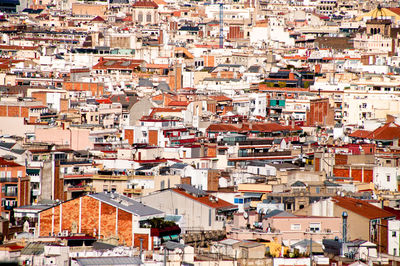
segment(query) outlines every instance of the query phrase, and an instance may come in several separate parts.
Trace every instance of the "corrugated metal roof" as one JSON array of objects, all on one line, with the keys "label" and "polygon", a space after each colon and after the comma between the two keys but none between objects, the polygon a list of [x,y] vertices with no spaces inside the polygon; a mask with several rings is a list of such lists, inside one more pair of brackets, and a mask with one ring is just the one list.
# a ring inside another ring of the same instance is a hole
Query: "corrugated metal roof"
[{"label": "corrugated metal roof", "polygon": [[142,263],[140,259],[136,257],[99,257],[95,258],[77,258],[76,260],[78,264],[83,266],[96,265],[141,265]]},{"label": "corrugated metal roof", "polygon": [[136,201],[132,199],[117,193],[108,193],[103,192],[89,195],[91,197],[113,206],[118,207],[118,208],[128,212],[139,216],[143,216],[158,215],[163,214],[163,212],[157,209],[148,206]]}]

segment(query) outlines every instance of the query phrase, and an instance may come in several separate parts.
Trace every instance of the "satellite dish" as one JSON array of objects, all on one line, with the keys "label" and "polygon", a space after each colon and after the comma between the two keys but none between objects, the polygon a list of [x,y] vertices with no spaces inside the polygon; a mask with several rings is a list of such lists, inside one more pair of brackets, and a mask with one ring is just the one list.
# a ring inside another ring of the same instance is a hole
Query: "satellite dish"
[{"label": "satellite dish", "polygon": [[247,212],[244,212],[243,215],[244,218],[247,219],[248,219],[249,216]]}]

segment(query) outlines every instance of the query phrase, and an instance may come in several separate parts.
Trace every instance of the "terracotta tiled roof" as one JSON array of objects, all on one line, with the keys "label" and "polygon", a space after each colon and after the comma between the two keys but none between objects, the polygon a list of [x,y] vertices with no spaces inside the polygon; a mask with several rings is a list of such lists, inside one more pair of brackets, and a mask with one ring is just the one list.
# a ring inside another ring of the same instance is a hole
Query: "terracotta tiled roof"
[{"label": "terracotta tiled roof", "polygon": [[218,201],[212,201],[209,196],[205,196],[197,197],[191,195],[180,189],[174,188],[173,191],[198,202],[213,208],[218,209],[229,208],[233,208],[237,206],[233,204],[218,198]]},{"label": "terracotta tiled roof", "polygon": [[267,132],[272,133],[270,132],[287,131],[296,131],[303,130],[299,127],[297,126],[291,127],[293,126],[284,126],[277,123],[253,123],[255,124],[247,125],[243,125],[241,129],[255,132]]},{"label": "terracotta tiled roof", "polygon": [[160,107],[158,108],[153,108],[152,111],[149,116],[151,117],[155,115],[157,113],[161,113],[165,112],[169,113],[174,112],[179,113],[183,110],[185,109],[172,108]]},{"label": "terracotta tiled roof", "polygon": [[14,167],[23,166],[12,161],[5,160],[4,158],[0,157],[0,167],[6,166],[9,167]]},{"label": "terracotta tiled roof", "polygon": [[181,106],[185,107],[189,105],[189,102],[185,101],[172,101],[168,103],[168,106]]},{"label": "terracotta tiled roof", "polygon": [[219,96],[213,96],[209,97],[217,101],[232,101],[232,98],[230,98],[226,96],[222,95],[217,95]]},{"label": "terracotta tiled roof", "polygon": [[141,0],[137,1],[131,6],[135,7],[139,7],[152,8],[156,8],[154,9],[158,8],[158,6],[154,1],[150,0]]},{"label": "terracotta tiled roof", "polygon": [[393,12],[397,14],[398,15],[400,15],[400,8],[395,8],[391,7],[393,8],[386,8]]},{"label": "terracotta tiled roof", "polygon": [[241,129],[233,125],[225,124],[212,124],[207,128],[207,132],[240,132],[241,130]]},{"label": "terracotta tiled roof", "polygon": [[375,130],[369,135],[368,136],[369,139],[384,140],[392,140],[396,138],[400,138],[400,126],[394,123],[388,123],[383,126],[380,127]]},{"label": "terracotta tiled roof", "polygon": [[144,62],[143,60],[133,59],[107,59],[101,58],[99,62],[94,66],[93,67],[94,70],[99,69],[129,69],[133,70],[140,66],[140,64]]},{"label": "terracotta tiled roof", "polygon": [[25,46],[9,45],[0,45],[0,49],[3,50],[37,50],[38,48],[38,46]]},{"label": "terracotta tiled roof", "polygon": [[352,137],[359,138],[365,138],[372,133],[370,132],[372,131],[362,130],[357,130],[353,132],[348,136]]},{"label": "terracotta tiled roof", "polygon": [[126,22],[132,22],[133,21],[132,16],[133,15],[128,15],[121,21]]},{"label": "terracotta tiled roof", "polygon": [[104,22],[105,21],[102,17],[98,16],[97,16],[90,21],[95,22]]},{"label": "terracotta tiled roof", "polygon": [[348,197],[333,197],[333,202],[337,205],[341,207],[371,220],[372,219],[383,218],[394,217],[395,215],[388,211],[382,209],[373,205],[362,200],[352,198]]},{"label": "terracotta tiled roof", "polygon": [[154,2],[158,5],[166,5],[166,2],[163,0],[154,0]]},{"label": "terracotta tiled roof", "polygon": [[146,64],[146,68],[153,69],[168,69],[169,67],[169,65],[167,64]]}]

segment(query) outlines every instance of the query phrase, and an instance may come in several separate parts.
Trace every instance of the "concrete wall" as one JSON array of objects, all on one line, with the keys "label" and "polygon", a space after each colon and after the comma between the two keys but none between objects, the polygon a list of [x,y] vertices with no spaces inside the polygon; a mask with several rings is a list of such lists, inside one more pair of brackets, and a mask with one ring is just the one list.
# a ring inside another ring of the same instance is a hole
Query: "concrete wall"
[{"label": "concrete wall", "polygon": [[33,133],[35,129],[35,125],[25,125],[23,117],[6,117],[2,116],[1,119],[2,123],[0,123],[0,134],[5,134],[14,135],[22,137],[25,137],[26,132],[27,133]]},{"label": "concrete wall", "polygon": [[[184,219],[183,229],[191,229],[214,230],[221,230],[223,227],[223,221],[216,221],[215,216],[216,216],[215,209],[212,208],[197,201],[191,199],[171,190],[167,190],[162,192],[142,197],[141,200],[143,203],[152,207],[160,210],[168,214],[173,214],[182,215]],[[209,217],[211,221],[211,227],[209,224]]]},{"label": "concrete wall", "polygon": [[93,149],[94,145],[89,139],[90,130],[86,129],[72,129],[50,128],[35,128],[35,135],[36,141],[41,142],[51,143],[61,145],[68,145],[71,149],[76,150],[82,150]]}]

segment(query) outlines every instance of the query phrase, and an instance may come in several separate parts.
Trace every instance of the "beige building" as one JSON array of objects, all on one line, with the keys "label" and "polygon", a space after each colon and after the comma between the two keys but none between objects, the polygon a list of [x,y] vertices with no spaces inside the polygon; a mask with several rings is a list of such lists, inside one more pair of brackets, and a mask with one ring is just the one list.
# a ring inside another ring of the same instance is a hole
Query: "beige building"
[{"label": "beige building", "polygon": [[228,215],[238,208],[235,205],[210,195],[201,190],[195,188],[189,185],[183,184],[179,188],[169,189],[139,198],[142,203],[161,210],[167,214],[178,215],[183,215],[184,224],[181,226],[183,230],[222,230]]}]

